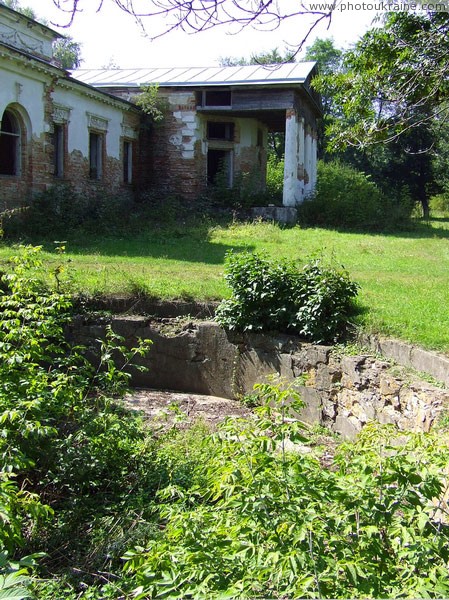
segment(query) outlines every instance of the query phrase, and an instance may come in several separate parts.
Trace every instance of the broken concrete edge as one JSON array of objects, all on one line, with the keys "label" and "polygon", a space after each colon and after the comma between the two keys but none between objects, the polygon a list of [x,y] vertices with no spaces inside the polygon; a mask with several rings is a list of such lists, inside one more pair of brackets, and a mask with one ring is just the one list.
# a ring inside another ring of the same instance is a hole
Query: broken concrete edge
[{"label": "broken concrete edge", "polygon": [[419,373],[423,373],[428,375],[447,386],[449,386],[449,357],[439,353],[426,350],[416,345],[399,340],[371,334],[363,334],[358,337],[358,342],[372,351],[404,367],[413,369]]},{"label": "broken concrete edge", "polygon": [[308,422],[319,423],[346,437],[352,437],[369,422],[375,420],[396,425],[400,430],[429,431],[449,405],[449,392],[438,388],[408,373],[406,367],[394,367],[405,374],[391,372],[392,364],[371,354],[347,355],[337,352],[331,347],[314,345],[287,334],[237,333],[227,331],[212,321],[194,321],[189,318],[177,320],[174,327],[165,319],[140,316],[122,315],[108,320],[83,320],[82,316],[73,322],[71,331],[67,331],[69,342],[85,345],[87,358],[98,363],[98,344],[106,335],[105,325],[111,324],[113,331],[122,338],[129,349],[140,339],[153,340],[148,356],[139,357],[137,361],[145,370],[129,369],[134,387],[180,391],[232,399],[239,399],[253,391],[255,383],[266,383],[267,378],[276,374],[287,384],[293,383],[306,404],[300,418]]},{"label": "broken concrete edge", "polygon": [[[140,326],[154,318],[171,319],[186,317],[206,323],[212,321],[219,302],[191,302],[178,300],[168,301],[157,301],[146,298],[139,298],[128,296],[108,296],[79,301],[78,307],[86,311],[103,311],[111,314],[107,318],[110,323],[122,320],[135,320]],[[389,338],[376,334],[368,334],[360,333],[357,338],[357,342],[362,348],[366,348],[374,354],[393,361],[399,365],[431,377],[442,384],[449,387],[449,357],[397,339]],[[286,334],[286,338],[295,337]],[[82,314],[76,318],[83,319]]]},{"label": "broken concrete edge", "polygon": [[[190,317],[193,321],[206,322],[212,321],[219,302],[190,302],[181,300],[165,301],[157,301],[146,298],[138,298],[130,296],[101,296],[87,299],[81,297],[75,306],[87,312],[94,311],[109,313],[103,317],[110,323],[122,320],[135,320],[140,326],[154,319],[174,319],[182,317]],[[430,351],[413,344],[375,334],[360,333],[356,341],[360,346],[399,365],[431,377],[442,384],[449,387],[449,357],[443,354]],[[84,314],[78,314],[75,320],[83,320]],[[285,337],[291,339],[295,337],[286,334]],[[94,315],[93,320],[99,318]]]}]

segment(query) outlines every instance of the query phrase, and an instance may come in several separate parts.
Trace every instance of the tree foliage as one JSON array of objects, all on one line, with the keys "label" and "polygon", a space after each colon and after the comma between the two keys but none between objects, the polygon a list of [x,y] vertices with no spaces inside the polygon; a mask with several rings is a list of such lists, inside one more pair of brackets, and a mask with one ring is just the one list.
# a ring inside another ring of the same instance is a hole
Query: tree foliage
[{"label": "tree foliage", "polygon": [[420,205],[424,216],[429,215],[429,196],[439,189],[434,177],[433,158],[438,142],[437,123],[444,121],[445,105],[441,103],[447,88],[444,52],[440,43],[440,35],[448,26],[447,14],[435,14],[391,13],[386,16],[383,23],[367,32],[356,46],[343,54],[340,64],[336,69],[323,69],[315,84],[324,97],[327,143],[323,150],[323,157],[335,156],[370,174],[379,187],[396,203],[404,203],[407,196]]},{"label": "tree foliage", "polygon": [[219,62],[221,66],[237,66],[254,65],[258,64],[262,65],[281,64],[289,62],[295,62],[294,53],[286,49],[282,55],[277,48],[275,48],[270,51],[259,53],[252,53],[249,58],[243,57],[238,58],[236,57],[222,57]]},{"label": "tree foliage", "polygon": [[154,123],[159,123],[163,121],[167,107],[167,101],[160,97],[159,92],[159,88],[157,84],[153,84],[149,85],[141,86],[141,91],[139,95],[137,95],[134,101],[136,105],[140,107],[147,115],[149,115]]},{"label": "tree foliage", "polygon": [[363,147],[371,143],[381,141],[392,141],[411,130],[431,124],[437,115],[445,114],[447,107],[445,103],[449,92],[448,82],[449,66],[447,55],[449,48],[449,13],[423,13],[399,12],[386,14],[382,25],[369,30],[351,51],[345,52],[342,71],[335,75],[324,74],[317,81],[317,88],[330,93],[344,118],[332,122],[328,129],[332,146],[338,148],[349,146]]},{"label": "tree foliage", "polygon": [[10,8],[20,13],[29,18],[36,20],[37,16],[33,8],[29,6],[23,8],[18,0],[2,0],[1,3]]},{"label": "tree foliage", "polygon": [[81,53],[81,44],[75,41],[69,36],[57,39],[54,43],[53,48],[53,55],[59,62],[64,69],[70,70],[79,68],[82,62]]}]

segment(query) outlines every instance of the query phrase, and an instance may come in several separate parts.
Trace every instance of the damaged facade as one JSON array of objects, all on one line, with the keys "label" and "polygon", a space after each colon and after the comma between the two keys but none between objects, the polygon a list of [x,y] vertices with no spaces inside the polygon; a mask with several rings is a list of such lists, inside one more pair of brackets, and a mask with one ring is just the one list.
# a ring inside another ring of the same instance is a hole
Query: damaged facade
[{"label": "damaged facade", "polygon": [[58,183],[70,182],[79,190],[92,194],[103,186],[112,192],[124,191],[130,186],[137,161],[131,157],[139,155],[138,145],[141,116],[135,105],[97,90],[71,77],[53,60],[52,43],[60,36],[54,31],[0,4],[0,208],[16,206],[29,200],[32,194],[45,190]]},{"label": "damaged facade", "polygon": [[[58,182],[67,182],[88,193],[102,187],[113,193],[156,190],[193,199],[219,178],[226,186],[238,185],[241,176],[249,177],[255,189],[265,187],[268,132],[285,132],[284,206],[296,206],[313,188],[316,180],[317,132],[316,120],[320,117],[320,100],[310,87],[310,81],[315,71],[314,63],[293,63],[269,66],[157,69],[78,70],[71,75],[58,66],[52,55],[52,45],[58,33],[0,4],[0,201],[4,207],[27,201],[32,194],[46,189]],[[166,106],[164,119],[159,125],[148,125],[148,120],[132,102],[143,86],[157,83],[160,97]]]}]

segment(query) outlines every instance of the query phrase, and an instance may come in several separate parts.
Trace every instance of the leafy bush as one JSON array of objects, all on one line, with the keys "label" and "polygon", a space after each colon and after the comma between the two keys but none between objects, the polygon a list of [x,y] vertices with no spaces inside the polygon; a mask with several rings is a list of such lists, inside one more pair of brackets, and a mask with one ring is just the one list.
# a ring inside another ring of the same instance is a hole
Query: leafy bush
[{"label": "leafy bush", "polygon": [[221,302],[216,311],[216,320],[223,326],[231,330],[250,331],[275,330],[296,333],[312,341],[319,342],[332,342],[344,335],[350,316],[355,313],[354,299],[357,293],[357,284],[351,282],[347,271],[326,265],[321,259],[312,259],[301,268],[294,262],[286,260],[272,261],[264,255],[253,253],[230,254],[227,255],[225,266],[225,278],[232,291],[231,297]]},{"label": "leafy bush", "polygon": [[[138,416],[126,412],[109,398],[110,393],[122,390],[128,376],[118,371],[112,361],[112,352],[119,350],[129,362],[135,353],[146,353],[145,343],[130,351],[120,347],[113,338],[103,344],[101,364],[98,371],[84,359],[82,348],[72,348],[65,342],[64,329],[71,315],[71,300],[62,290],[45,287],[36,275],[41,267],[39,248],[27,247],[15,259],[15,268],[1,276],[0,308],[0,420],[2,431],[0,438],[0,555],[16,556],[23,546],[27,551],[44,549],[49,553],[66,554],[66,559],[88,546],[87,531],[92,532],[94,523],[106,513],[110,516],[134,492],[134,506],[147,504],[160,483],[160,475],[153,472],[154,448],[149,433]],[[4,568],[0,564],[0,585],[3,577],[13,580],[9,561]]]},{"label": "leafy bush", "polygon": [[302,405],[294,391],[267,384],[258,387],[263,403],[253,419],[229,421],[202,442],[208,449],[208,460],[198,462],[196,475],[188,489],[174,485],[161,490],[161,528],[151,544],[127,552],[126,572],[135,577],[135,599],[158,598],[340,598],[448,597],[449,528],[441,514],[444,491],[442,473],[449,458],[447,442],[431,435],[398,433],[393,427],[373,425],[366,427],[356,442],[342,445],[335,458],[333,469],[324,468],[313,453],[302,451],[302,444],[308,442],[308,429],[294,418]]},{"label": "leafy bush", "polygon": [[315,193],[298,207],[298,217],[300,222],[309,225],[359,230],[371,230],[375,231],[399,227],[403,227],[409,220],[413,206],[410,201],[387,198],[371,180],[368,176],[348,165],[338,162],[325,163],[321,161],[318,164],[318,176]]}]

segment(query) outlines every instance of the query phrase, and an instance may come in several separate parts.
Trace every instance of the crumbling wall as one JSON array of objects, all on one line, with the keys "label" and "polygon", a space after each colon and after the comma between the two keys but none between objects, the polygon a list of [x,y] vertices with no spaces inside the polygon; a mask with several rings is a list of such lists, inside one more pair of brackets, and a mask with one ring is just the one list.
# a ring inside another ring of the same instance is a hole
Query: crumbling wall
[{"label": "crumbling wall", "polygon": [[[213,322],[194,322],[187,320],[172,322],[168,319],[151,319],[133,316],[112,318],[111,324],[114,331],[124,337],[129,346],[135,345],[140,337],[154,341],[148,356],[142,362],[148,369],[147,373],[133,372],[134,386],[207,394],[229,398],[238,398],[243,394],[251,392],[255,383],[265,381],[268,375],[277,374],[287,381],[296,383],[306,405],[300,416],[307,422],[323,424],[332,430],[350,438],[357,434],[366,423],[375,420],[396,425],[401,430],[429,431],[443,409],[449,405],[449,391],[424,382],[386,361],[367,354],[348,356],[339,354],[331,347],[305,343],[290,335],[242,334],[228,333]],[[98,351],[98,340],[104,337],[107,322],[88,322],[81,315],[74,322],[68,334],[71,341],[87,345],[93,361]]]}]

